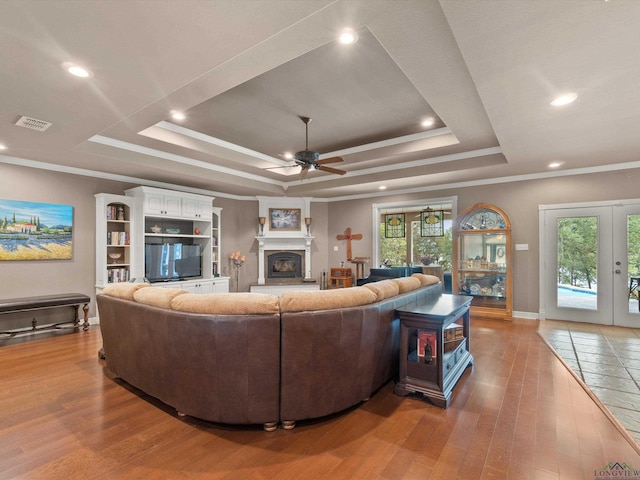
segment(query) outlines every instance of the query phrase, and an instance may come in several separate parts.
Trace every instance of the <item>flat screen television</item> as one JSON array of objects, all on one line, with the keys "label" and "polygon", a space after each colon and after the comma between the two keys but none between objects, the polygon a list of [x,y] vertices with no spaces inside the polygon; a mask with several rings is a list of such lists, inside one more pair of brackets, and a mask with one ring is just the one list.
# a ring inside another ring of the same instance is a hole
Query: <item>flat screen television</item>
[{"label": "flat screen television", "polygon": [[145,277],[151,282],[160,282],[175,281],[202,276],[202,258],[201,247],[199,244],[166,243],[162,244],[145,244]]}]

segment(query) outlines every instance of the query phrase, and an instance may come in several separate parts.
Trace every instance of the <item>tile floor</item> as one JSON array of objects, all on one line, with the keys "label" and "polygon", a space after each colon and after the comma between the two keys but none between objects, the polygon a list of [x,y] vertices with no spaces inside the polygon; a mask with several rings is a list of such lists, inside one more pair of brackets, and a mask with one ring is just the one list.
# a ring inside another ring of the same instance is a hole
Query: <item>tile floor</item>
[{"label": "tile floor", "polygon": [[638,442],[640,442],[640,329],[634,329],[564,321],[546,320],[540,322],[539,334],[550,344],[559,356],[563,359]]}]

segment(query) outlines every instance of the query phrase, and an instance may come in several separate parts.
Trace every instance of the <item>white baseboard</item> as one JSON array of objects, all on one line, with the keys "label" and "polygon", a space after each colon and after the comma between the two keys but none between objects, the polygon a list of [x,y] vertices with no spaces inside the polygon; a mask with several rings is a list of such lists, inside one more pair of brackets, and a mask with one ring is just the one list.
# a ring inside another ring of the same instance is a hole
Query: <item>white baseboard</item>
[{"label": "white baseboard", "polygon": [[538,320],[539,318],[538,314],[533,312],[517,312],[515,311],[511,313],[513,318],[523,319],[534,320]]}]

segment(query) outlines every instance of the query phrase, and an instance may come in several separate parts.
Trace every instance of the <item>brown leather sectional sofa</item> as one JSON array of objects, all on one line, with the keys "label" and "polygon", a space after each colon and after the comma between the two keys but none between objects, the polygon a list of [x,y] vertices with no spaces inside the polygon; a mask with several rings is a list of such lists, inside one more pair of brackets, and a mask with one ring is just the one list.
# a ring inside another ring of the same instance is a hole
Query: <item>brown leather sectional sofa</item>
[{"label": "brown leather sectional sofa", "polygon": [[262,424],[266,430],[274,430],[278,424],[291,429],[298,420],[317,418],[341,411],[366,399],[397,374],[399,347],[399,322],[394,309],[427,297],[441,295],[442,287],[437,278],[425,274],[403,279],[386,280],[360,287],[314,292],[286,292],[279,298],[271,295],[242,293],[195,295],[177,289],[143,288],[145,284],[117,284],[108,287],[97,298],[107,368],[117,377],[173,407],[182,415],[188,415],[209,421],[230,424]]}]

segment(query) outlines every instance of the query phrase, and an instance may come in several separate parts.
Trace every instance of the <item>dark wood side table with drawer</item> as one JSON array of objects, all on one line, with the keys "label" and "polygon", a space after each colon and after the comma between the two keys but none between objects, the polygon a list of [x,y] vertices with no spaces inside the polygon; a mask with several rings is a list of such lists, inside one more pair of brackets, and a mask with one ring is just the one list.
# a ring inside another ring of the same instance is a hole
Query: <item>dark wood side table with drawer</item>
[{"label": "dark wood side table with drawer", "polygon": [[473,296],[443,294],[436,297],[404,306],[396,310],[400,320],[400,365],[399,380],[393,392],[402,396],[419,392],[437,406],[447,408],[450,402],[452,390],[468,366],[473,365],[474,360],[470,350],[470,306]]}]

